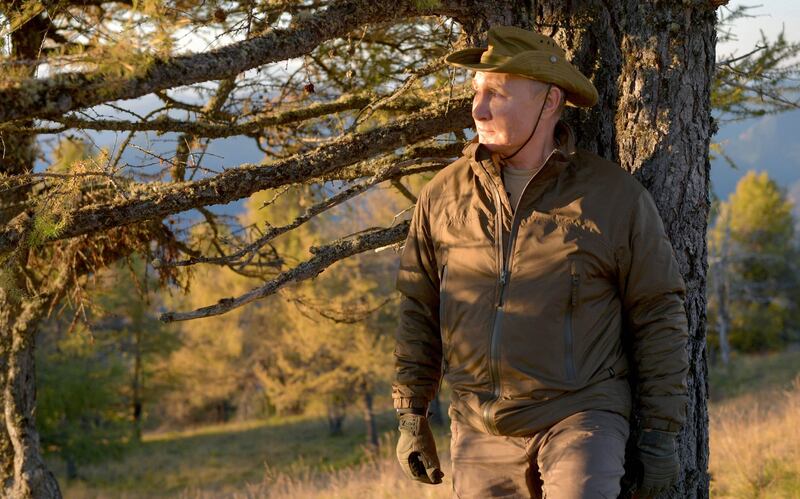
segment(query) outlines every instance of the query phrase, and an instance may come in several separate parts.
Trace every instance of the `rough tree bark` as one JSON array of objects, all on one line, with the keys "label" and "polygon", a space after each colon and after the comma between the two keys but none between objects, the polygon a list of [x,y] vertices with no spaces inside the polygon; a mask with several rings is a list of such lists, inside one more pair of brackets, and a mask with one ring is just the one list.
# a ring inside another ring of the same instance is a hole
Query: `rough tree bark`
[{"label": "rough tree bark", "polygon": [[[65,282],[53,282],[38,295],[19,299],[0,288],[0,401],[3,407],[0,429],[0,496],[5,497],[61,497],[56,478],[47,469],[41,456],[39,437],[35,423],[35,376],[34,351],[36,331],[52,295],[61,291]],[[35,134],[13,133],[3,137],[0,165],[0,174],[12,175],[32,171],[35,158]],[[37,18],[13,33],[10,37],[12,56],[22,59],[34,59],[42,44],[45,28]],[[3,195],[7,208],[0,211],[0,227],[19,214],[13,206],[29,197],[29,189],[24,187]],[[25,275],[28,259],[28,251],[19,251],[6,264],[16,279],[16,289],[26,289]],[[60,278],[66,279],[66,273],[61,273]],[[35,69],[30,69],[30,77],[34,74]]]},{"label": "rough tree bark", "polygon": [[567,118],[575,124],[580,145],[617,162],[636,177],[651,193],[660,212],[687,287],[686,306],[690,336],[688,347],[690,362],[687,422],[679,438],[682,471],[680,483],[667,497],[682,498],[709,497],[706,328],[707,224],[709,209],[709,142],[714,132],[710,98],[715,59],[716,32],[714,6],[701,0],[652,2],[592,0],[570,3],[553,0],[539,0],[536,12],[537,27],[560,42],[568,51],[577,65],[593,80],[600,93],[600,102],[588,114],[571,111]]},{"label": "rough tree bark", "polygon": [[0,316],[0,381],[3,387],[2,393],[4,428],[2,470],[4,481],[2,485],[2,497],[24,498],[28,497],[43,498],[61,497],[57,481],[47,468],[41,455],[39,437],[35,423],[35,382],[34,343],[37,327],[44,315],[53,293],[59,293],[65,285],[66,270],[53,285],[52,291],[23,301],[15,301],[0,290],[0,302],[3,306]]},{"label": "rough tree bark", "polygon": [[[477,33],[496,23],[508,23],[536,29],[555,38],[568,53],[568,57],[593,81],[599,92],[599,104],[587,111],[568,108],[566,119],[574,125],[579,145],[618,163],[637,178],[651,193],[659,209],[687,287],[686,306],[690,336],[689,346],[690,369],[688,380],[690,399],[687,410],[687,422],[679,438],[682,472],[678,486],[663,497],[684,498],[709,497],[706,327],[707,225],[709,209],[709,143],[715,127],[711,115],[711,87],[714,70],[716,37],[714,4],[701,0],[641,2],[635,1],[586,0],[579,2],[540,0],[531,3],[521,0],[516,2],[487,2],[482,16],[462,22],[472,41],[480,39]],[[634,416],[631,441],[635,441],[635,420]]]}]

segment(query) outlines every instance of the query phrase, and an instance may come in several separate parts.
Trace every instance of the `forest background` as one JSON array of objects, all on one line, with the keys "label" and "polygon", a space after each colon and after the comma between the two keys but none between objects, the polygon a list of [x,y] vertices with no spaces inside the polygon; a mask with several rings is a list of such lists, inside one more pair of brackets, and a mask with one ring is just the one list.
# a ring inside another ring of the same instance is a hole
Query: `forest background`
[{"label": "forest background", "polygon": [[[303,491],[304,476],[318,487],[351,487],[352,477],[370,466],[381,489],[388,486],[387,450],[393,443],[389,390],[392,341],[398,298],[393,289],[397,246],[354,256],[333,265],[315,279],[282,288],[276,295],[216,317],[166,324],[158,320],[165,311],[194,310],[230,296],[240,296],[264,280],[224,266],[203,266],[192,270],[190,290],[160,286],[154,269],[159,263],[136,254],[97,274],[83,296],[72,296],[41,328],[37,340],[37,419],[43,450],[69,496],[208,495],[262,493],[296,495]],[[712,188],[717,198],[709,225],[709,346],[721,402],[756,386],[791,390],[800,332],[800,146],[794,138],[800,126],[797,104],[737,117],[728,109],[717,109],[721,125],[712,150]],[[40,137],[37,171],[72,171],[76,165],[109,161],[136,166],[142,178],[219,170],[226,165],[281,159],[273,144],[240,137],[202,142],[185,133],[140,133],[82,130]],[[270,252],[279,257],[264,263],[283,271],[315,255],[308,249],[383,221],[406,217],[417,193],[434,171],[385,182],[271,241]],[[346,185],[338,182],[261,191],[245,200],[168,218],[169,225],[188,240],[218,244],[227,238],[207,231],[238,231],[287,225]],[[739,18],[729,26],[736,37],[718,44],[718,56],[748,53],[760,44],[775,48],[781,20],[788,39],[800,26],[799,9],[787,1],[769,3],[748,12],[771,17]],[[295,83],[303,90],[265,95],[265,99],[297,99],[301,106],[322,97],[328,77],[346,88],[348,79],[375,77],[350,67],[327,67],[324,60],[297,62],[275,69],[280,76],[315,75]],[[409,51],[421,58],[438,56],[449,47],[413,45],[421,31],[449,28],[430,24],[416,32],[376,34],[372,46],[389,46],[395,36],[408,35]],[[783,487],[795,491],[779,469],[740,484],[733,480],[720,489],[733,495],[759,487]],[[318,139],[289,129],[271,140],[303,149]],[[159,106],[155,97],[145,97],[126,109],[142,118]],[[797,40],[789,40],[780,64],[797,64]],[[101,105],[93,118],[120,119],[124,112]],[[352,42],[330,48],[333,60],[346,61]],[[797,398],[767,407],[779,419]],[[757,373],[764,385],[748,385],[742,373]],[[345,123],[325,122],[313,130],[346,128]],[[741,411],[724,423],[731,426],[750,417]],[[390,118],[376,113],[363,119],[374,125]],[[445,423],[446,386],[437,415]],[[413,110],[421,104],[410,99],[396,104]],[[171,97],[192,104],[191,95],[175,92]],[[444,87],[453,75],[433,74]],[[446,426],[437,432],[446,448]],[[185,47],[205,42],[189,37]],[[763,25],[765,39],[752,31]],[[797,100],[789,91],[781,97]]]}]

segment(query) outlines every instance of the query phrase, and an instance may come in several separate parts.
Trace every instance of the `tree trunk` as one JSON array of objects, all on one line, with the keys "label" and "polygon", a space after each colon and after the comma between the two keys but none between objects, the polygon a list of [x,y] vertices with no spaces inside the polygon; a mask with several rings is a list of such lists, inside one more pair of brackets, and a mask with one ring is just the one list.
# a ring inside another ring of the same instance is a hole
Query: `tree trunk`
[{"label": "tree trunk", "polygon": [[43,316],[47,302],[45,297],[31,297],[19,302],[10,297],[6,291],[0,290],[0,342],[0,384],[3,388],[2,395],[4,424],[1,430],[2,460],[0,466],[3,476],[2,492],[4,497],[25,498],[60,498],[61,494],[55,477],[47,469],[41,454],[39,436],[35,426],[35,390],[34,341],[37,326]]},{"label": "tree trunk", "polygon": [[141,346],[142,338],[142,332],[141,327],[137,325],[134,332],[134,371],[132,381],[132,405],[133,441],[137,443],[141,442],[142,428],[142,404],[141,386],[143,381],[142,366],[142,350]]},{"label": "tree trunk", "polygon": [[690,363],[688,382],[690,396],[686,424],[679,438],[682,473],[679,484],[667,497],[686,498],[709,496],[706,330],[707,222],[709,210],[709,142],[714,130],[711,115],[710,94],[715,61],[715,12],[708,2],[693,1],[675,2],[607,2],[603,0],[570,3],[548,0],[540,1],[536,14],[542,31],[552,36],[566,48],[575,62],[594,82],[600,94],[600,103],[587,113],[571,110],[568,119],[575,124],[580,145],[618,163],[637,178],[651,193],[660,212],[687,287],[686,305],[690,338],[688,346]]},{"label": "tree trunk", "polygon": [[728,257],[728,250],[730,242],[730,227],[726,224],[718,262],[716,266],[717,271],[715,277],[716,287],[718,302],[718,338],[722,364],[727,368],[730,358],[730,345],[728,337],[728,333],[730,329],[730,316],[728,308],[728,299],[729,293],[728,278],[729,274]]},{"label": "tree trunk", "polygon": [[373,396],[367,383],[363,383],[361,388],[364,407],[364,419],[366,430],[366,444],[373,449],[377,449],[379,445],[377,430],[373,407]]},{"label": "tree trunk", "polygon": [[337,399],[328,404],[328,413],[327,417],[329,432],[330,436],[337,436],[342,434],[342,430],[343,424],[346,414],[343,406]]},{"label": "tree trunk", "polygon": [[[709,141],[715,130],[711,114],[710,93],[715,64],[716,14],[708,1],[656,2],[589,0],[578,2],[540,0],[532,2],[531,22],[521,18],[530,11],[529,2],[520,0],[509,6],[508,2],[485,2],[480,15],[463,26],[468,31],[512,19],[517,26],[533,28],[556,39],[576,66],[593,81],[599,92],[599,103],[589,111],[567,108],[565,119],[574,126],[579,145],[619,164],[638,179],[650,192],[660,212],[687,287],[686,306],[690,337],[688,348],[690,362],[687,422],[678,440],[682,471],[679,483],[666,497],[683,498],[704,498],[709,496],[706,327],[707,223],[709,208]],[[632,434],[635,439],[635,413]]]},{"label": "tree trunk", "polygon": [[429,410],[429,416],[428,418],[431,423],[435,425],[440,426],[444,425],[444,419],[442,409],[441,400],[439,396],[438,390],[431,402]]},{"label": "tree trunk", "polygon": [[[34,340],[38,325],[44,315],[49,296],[48,289],[57,291],[63,283],[34,283],[36,293],[14,297],[14,290],[0,288],[0,396],[2,400],[4,424],[0,426],[0,488],[3,497],[26,498],[60,498],[61,494],[55,477],[47,469],[42,458],[38,433],[35,427],[35,389]],[[33,170],[36,148],[34,135],[3,132],[1,137],[0,174],[20,174]],[[11,53],[13,58],[36,60],[48,25],[45,18],[39,14],[11,34]],[[26,269],[27,252],[18,249],[3,265],[9,273],[11,287],[18,291],[27,290],[23,275]],[[3,194],[3,205],[0,209],[0,225],[5,224],[21,213],[19,204],[29,196],[29,188],[25,187]],[[33,120],[22,123],[27,126],[33,126]],[[30,76],[34,75],[36,67],[31,67]]]}]

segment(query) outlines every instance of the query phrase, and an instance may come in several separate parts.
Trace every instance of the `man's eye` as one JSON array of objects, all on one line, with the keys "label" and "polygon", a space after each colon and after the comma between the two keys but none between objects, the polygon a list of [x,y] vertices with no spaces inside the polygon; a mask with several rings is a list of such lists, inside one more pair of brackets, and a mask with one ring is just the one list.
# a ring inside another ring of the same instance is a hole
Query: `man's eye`
[{"label": "man's eye", "polygon": [[495,96],[503,96],[505,95],[495,89],[491,89],[491,88],[480,90],[473,88],[473,93],[476,95],[480,93],[482,93],[486,95],[494,97]]}]

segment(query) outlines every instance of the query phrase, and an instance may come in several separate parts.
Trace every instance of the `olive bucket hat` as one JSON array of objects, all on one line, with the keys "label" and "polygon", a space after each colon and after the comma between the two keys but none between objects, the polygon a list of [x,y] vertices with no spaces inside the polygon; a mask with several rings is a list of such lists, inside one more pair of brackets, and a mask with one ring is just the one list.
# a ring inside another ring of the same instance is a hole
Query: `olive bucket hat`
[{"label": "olive bucket hat", "polygon": [[469,48],[453,52],[446,56],[445,61],[451,65],[477,71],[513,74],[556,85],[565,90],[567,104],[576,107],[592,107],[598,100],[598,93],[593,83],[566,59],[565,51],[551,38],[536,32],[515,27],[495,25],[488,30],[488,48]]}]

